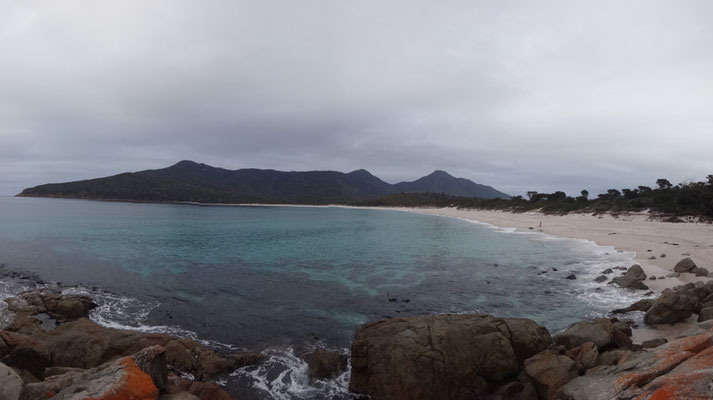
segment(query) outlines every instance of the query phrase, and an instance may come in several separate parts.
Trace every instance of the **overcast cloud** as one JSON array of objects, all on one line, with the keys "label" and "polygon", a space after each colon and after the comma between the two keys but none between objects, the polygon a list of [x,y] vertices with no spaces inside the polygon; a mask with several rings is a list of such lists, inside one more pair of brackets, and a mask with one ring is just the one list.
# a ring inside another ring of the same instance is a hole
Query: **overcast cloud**
[{"label": "overcast cloud", "polygon": [[515,195],[529,190],[578,192],[651,185],[662,176],[676,183],[713,173],[713,1],[342,1],[200,0],[32,1],[0,0],[0,194],[12,194],[41,183],[82,179],[151,168],[162,168],[185,158],[230,169],[249,167],[289,170],[350,170],[365,168],[388,182],[412,180],[439,168]]}]

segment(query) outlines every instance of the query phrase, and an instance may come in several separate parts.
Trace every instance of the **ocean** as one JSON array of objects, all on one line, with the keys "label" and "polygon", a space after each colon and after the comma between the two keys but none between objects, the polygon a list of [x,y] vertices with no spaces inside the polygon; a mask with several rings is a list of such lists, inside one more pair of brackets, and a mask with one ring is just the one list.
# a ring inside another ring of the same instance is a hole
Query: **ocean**
[{"label": "ocean", "polygon": [[[533,232],[522,232],[459,219],[390,210],[331,207],[213,206],[126,203],[74,200],[0,197],[0,299],[36,285],[31,281],[8,276],[7,271],[24,271],[67,293],[82,293],[93,297],[100,307],[92,311],[91,319],[106,326],[191,337],[219,351],[245,349],[261,351],[270,356],[268,363],[235,371],[218,381],[228,392],[242,399],[318,399],[347,398],[348,372],[334,380],[310,382],[299,355],[318,346],[347,353],[356,325],[381,318],[440,313],[486,313],[498,316],[531,318],[555,332],[581,319],[605,315],[612,309],[629,305],[642,295],[592,281],[603,269],[633,264],[633,254],[581,240],[556,238]],[[0,305],[0,324],[10,316]]]}]

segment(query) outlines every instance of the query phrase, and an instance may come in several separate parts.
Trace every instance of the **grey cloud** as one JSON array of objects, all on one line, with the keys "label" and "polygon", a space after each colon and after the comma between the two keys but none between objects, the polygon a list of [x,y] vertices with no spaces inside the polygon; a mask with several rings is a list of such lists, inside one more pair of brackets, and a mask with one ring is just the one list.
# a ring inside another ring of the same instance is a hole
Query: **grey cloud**
[{"label": "grey cloud", "polygon": [[13,194],[27,186],[165,166],[184,158],[230,168],[254,167],[297,170],[365,168],[391,182],[416,178],[438,168],[517,195],[527,190],[579,192],[651,184],[660,176],[676,182],[713,173],[713,160],[708,154],[713,145],[713,26],[713,4],[702,0],[676,4],[665,1],[600,2],[554,1],[541,2],[399,1],[334,2],[330,1],[190,1],[186,0],[85,2],[60,0],[43,2],[5,2],[0,24],[0,193]]}]

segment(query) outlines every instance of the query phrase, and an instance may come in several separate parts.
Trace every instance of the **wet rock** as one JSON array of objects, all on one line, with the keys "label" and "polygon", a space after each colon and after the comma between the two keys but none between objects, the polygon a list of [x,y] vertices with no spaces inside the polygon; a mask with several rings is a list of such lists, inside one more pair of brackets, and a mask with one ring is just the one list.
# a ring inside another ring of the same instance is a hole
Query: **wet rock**
[{"label": "wet rock", "polygon": [[610,268],[608,268],[603,271],[602,270],[602,274],[609,274],[613,273],[613,270]]},{"label": "wet rock", "polygon": [[650,324],[660,324],[673,323],[687,319],[696,310],[698,303],[697,299],[688,293],[680,291],[676,292],[670,289],[665,289],[660,296],[646,313],[644,319],[645,323]]},{"label": "wet rock", "polygon": [[623,309],[617,309],[610,312],[613,314],[617,314],[630,312],[637,311],[641,311],[645,312],[655,303],[655,299],[642,299],[627,307]]},{"label": "wet rock", "polygon": [[232,371],[243,366],[250,365],[263,361],[266,357],[258,353],[249,352],[241,354],[241,353],[226,357],[222,356],[207,348],[189,339],[172,339],[165,345],[166,353],[166,357],[168,364],[180,370],[189,372],[197,378],[201,380],[208,379],[216,375]]},{"label": "wet rock", "polygon": [[310,378],[313,379],[320,379],[322,380],[335,378],[345,372],[347,367],[348,357],[345,355],[337,352],[329,351],[321,348],[317,348],[313,352],[303,355],[302,357],[308,365]]},{"label": "wet rock", "polygon": [[623,276],[628,277],[642,281],[646,279],[647,276],[639,264],[634,264],[625,272]]},{"label": "wet rock", "polygon": [[649,280],[656,280],[657,278],[657,277],[653,275],[649,277]]},{"label": "wet rock", "polygon": [[676,278],[680,277],[680,273],[676,272],[672,272],[674,273],[670,273],[665,276],[668,278]]},{"label": "wet rock", "polygon": [[7,400],[16,400],[20,399],[20,395],[24,387],[24,383],[21,377],[11,368],[0,362],[0,399]]},{"label": "wet rock", "polygon": [[647,340],[642,343],[642,348],[647,349],[655,348],[667,343],[668,341],[664,338],[657,338],[655,339]]},{"label": "wet rock", "polygon": [[623,288],[635,290],[647,290],[649,289],[641,280],[630,277],[624,276],[619,276],[621,277],[616,277],[611,280],[608,284],[615,284]]},{"label": "wet rock", "polygon": [[604,282],[608,280],[608,277],[604,275],[600,275],[594,279],[595,282],[600,283]]},{"label": "wet rock", "polygon": [[694,274],[696,275],[694,276],[705,276],[705,277],[709,276],[709,271],[705,268],[701,267],[697,267],[689,271]]},{"label": "wet rock", "polygon": [[683,273],[687,273],[698,266],[695,263],[690,257],[686,257],[678,262],[675,266],[674,268],[674,272]]},{"label": "wet rock", "polygon": [[362,325],[357,328],[352,347],[350,390],[358,394],[366,394],[382,400],[410,398],[446,399],[463,400],[488,394],[493,389],[493,384],[514,377],[521,371],[523,361],[547,348],[552,341],[546,329],[529,320],[523,319],[498,318],[485,315],[433,315],[385,320]]},{"label": "wet rock", "polygon": [[551,350],[545,350],[526,360],[524,365],[526,376],[534,385],[540,398],[550,400],[554,400],[559,389],[568,382],[578,376],[578,370],[575,362],[568,357],[560,355]]},{"label": "wet rock", "polygon": [[576,280],[577,278],[575,274],[571,274],[567,276],[566,279],[572,280]]}]

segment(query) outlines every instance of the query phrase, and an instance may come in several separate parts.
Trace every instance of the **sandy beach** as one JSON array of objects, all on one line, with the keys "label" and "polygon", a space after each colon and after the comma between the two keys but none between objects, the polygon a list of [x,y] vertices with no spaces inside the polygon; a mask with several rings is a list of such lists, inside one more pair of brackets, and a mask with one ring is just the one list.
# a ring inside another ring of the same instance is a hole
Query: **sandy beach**
[{"label": "sandy beach", "polygon": [[[676,263],[685,257],[691,257],[697,265],[713,272],[713,224],[688,222],[684,223],[663,222],[651,219],[647,213],[633,213],[616,217],[609,215],[594,216],[589,214],[547,215],[538,212],[516,213],[482,210],[461,210],[453,208],[397,208],[402,211],[423,213],[464,219],[487,223],[502,228],[514,228],[518,231],[526,232],[540,232],[554,236],[589,240],[603,246],[612,246],[618,250],[635,252],[635,261],[640,264],[648,276],[661,277],[671,273]],[[657,337],[662,337],[672,340],[696,324],[697,315],[693,315],[689,320],[671,325],[661,325],[654,327],[640,327],[634,330],[633,340],[638,343]],[[692,274],[681,274],[680,278],[670,278],[651,280],[645,282],[651,289],[659,292],[665,289],[690,282],[706,281],[712,278],[696,277]]]}]

